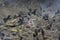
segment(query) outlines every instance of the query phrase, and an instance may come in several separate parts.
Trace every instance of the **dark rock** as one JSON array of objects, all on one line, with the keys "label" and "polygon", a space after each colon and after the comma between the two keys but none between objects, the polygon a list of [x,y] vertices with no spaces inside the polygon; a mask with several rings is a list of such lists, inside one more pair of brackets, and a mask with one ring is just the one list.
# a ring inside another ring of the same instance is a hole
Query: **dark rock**
[{"label": "dark rock", "polygon": [[58,11],[54,14],[60,14],[60,10],[56,10]]},{"label": "dark rock", "polygon": [[20,37],[20,40],[24,39],[22,38],[24,37]]},{"label": "dark rock", "polygon": [[21,26],[24,22],[23,21],[23,17],[21,20],[20,18],[18,22]]},{"label": "dark rock", "polygon": [[9,15],[5,18],[3,18],[4,22],[7,22],[7,20],[11,19],[11,15]]},{"label": "dark rock", "polygon": [[52,26],[52,23],[51,23],[45,28],[48,30],[50,30]]},{"label": "dark rock", "polygon": [[39,40],[38,36],[37,38],[36,36],[36,40]]},{"label": "dark rock", "polygon": [[1,32],[0,31],[0,36],[3,37],[5,36],[5,34]]},{"label": "dark rock", "polygon": [[21,14],[19,12],[18,17],[21,17]]},{"label": "dark rock", "polygon": [[36,37],[36,34],[33,34],[33,37]]},{"label": "dark rock", "polygon": [[3,18],[4,22],[6,22],[8,20],[5,18]]},{"label": "dark rock", "polygon": [[17,18],[19,16],[15,15],[14,16],[13,18]]},{"label": "dark rock", "polygon": [[13,36],[16,36],[18,34],[16,33],[12,33]]},{"label": "dark rock", "polygon": [[9,15],[8,14],[7,19],[11,19],[11,15]]},{"label": "dark rock", "polygon": [[53,22],[55,22],[55,19],[53,19]]},{"label": "dark rock", "polygon": [[33,38],[34,37],[38,36],[38,31],[39,31],[41,30],[36,30],[35,28],[34,32],[36,33],[33,34]]},{"label": "dark rock", "polygon": [[30,26],[26,26],[26,28],[30,28]]},{"label": "dark rock", "polygon": [[28,9],[30,13],[31,11],[32,13],[32,9]]},{"label": "dark rock", "polygon": [[36,9],[31,13],[35,15],[36,15],[36,10],[38,9]]},{"label": "dark rock", "polygon": [[59,34],[58,40],[60,40],[60,36]]},{"label": "dark rock", "polygon": [[28,15],[31,16],[31,13],[29,11]]},{"label": "dark rock", "polygon": [[1,40],[3,40],[3,37],[1,37]]},{"label": "dark rock", "polygon": [[48,15],[44,15],[43,18],[44,20],[48,20]]},{"label": "dark rock", "polygon": [[7,25],[4,27],[16,27],[16,25]]},{"label": "dark rock", "polygon": [[34,30],[36,30],[36,32],[40,32],[40,30],[42,29],[38,28]]},{"label": "dark rock", "polygon": [[44,35],[44,31],[45,30],[41,29],[42,36],[44,37],[45,33]]},{"label": "dark rock", "polygon": [[45,12],[45,10],[42,11]]}]

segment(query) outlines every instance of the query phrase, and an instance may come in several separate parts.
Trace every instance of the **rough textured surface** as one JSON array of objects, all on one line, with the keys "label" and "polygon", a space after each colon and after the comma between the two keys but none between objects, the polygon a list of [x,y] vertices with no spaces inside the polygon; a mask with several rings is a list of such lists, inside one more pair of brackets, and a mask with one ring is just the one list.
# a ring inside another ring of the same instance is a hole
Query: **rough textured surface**
[{"label": "rough textured surface", "polygon": [[59,4],[60,6],[60,1],[59,0],[55,1],[57,0],[0,0],[0,40],[60,40],[60,7]]}]

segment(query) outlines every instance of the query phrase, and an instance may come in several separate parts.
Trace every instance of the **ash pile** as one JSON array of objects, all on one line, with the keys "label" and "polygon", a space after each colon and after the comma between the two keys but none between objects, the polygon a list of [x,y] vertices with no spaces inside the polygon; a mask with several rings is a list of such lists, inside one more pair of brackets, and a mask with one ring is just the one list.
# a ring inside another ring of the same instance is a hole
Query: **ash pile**
[{"label": "ash pile", "polygon": [[[59,39],[60,31],[60,27],[59,29],[60,23],[59,21],[60,21],[59,17],[60,19],[60,16],[58,15],[59,14],[58,12],[59,10],[54,14],[56,15],[51,18],[51,16],[50,18],[48,14],[42,15],[43,14],[38,15],[37,13],[37,9],[31,10],[33,9],[27,9],[30,11],[25,14],[22,12],[20,12],[12,16],[10,15],[6,16],[8,17],[2,18],[0,16],[0,39],[3,40],[59,40],[60,38]],[[57,15],[56,13],[58,13],[58,14]],[[44,11],[44,10],[43,9],[43,11]]]},{"label": "ash pile", "polygon": [[[10,1],[6,0],[0,0],[0,40],[60,40],[60,9],[56,10],[57,8],[53,6],[53,8],[52,5],[54,5],[54,4],[50,2],[52,2],[55,0],[51,1],[53,0],[50,1],[46,1],[49,3],[45,3],[47,2],[44,0],[38,0],[38,3],[37,0],[33,1],[35,0],[31,1],[27,0],[29,1],[25,0],[27,1],[23,0],[25,1],[21,0],[22,1],[17,0],[19,1],[15,0],[16,1],[8,0]],[[47,6],[48,6],[47,9],[43,9]],[[53,4],[51,5],[49,4]],[[43,3],[40,3],[41,2]],[[46,4],[48,5],[45,5]]]}]

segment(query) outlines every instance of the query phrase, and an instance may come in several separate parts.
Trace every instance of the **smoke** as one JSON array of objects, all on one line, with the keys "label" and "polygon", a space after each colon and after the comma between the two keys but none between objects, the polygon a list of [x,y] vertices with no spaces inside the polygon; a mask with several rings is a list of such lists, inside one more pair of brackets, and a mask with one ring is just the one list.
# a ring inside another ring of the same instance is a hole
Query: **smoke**
[{"label": "smoke", "polygon": [[[56,9],[57,7],[59,10],[60,6],[60,0],[2,0],[0,1],[6,2],[10,5],[16,5],[16,4],[20,6],[23,5],[27,6],[25,5],[30,6],[32,4],[33,5],[37,5],[44,7],[42,8],[47,8],[51,7]],[[39,4],[40,4],[41,5],[39,5]]]},{"label": "smoke", "polygon": [[38,0],[38,2],[41,2],[39,3],[47,7],[50,7],[54,4],[55,0]]}]

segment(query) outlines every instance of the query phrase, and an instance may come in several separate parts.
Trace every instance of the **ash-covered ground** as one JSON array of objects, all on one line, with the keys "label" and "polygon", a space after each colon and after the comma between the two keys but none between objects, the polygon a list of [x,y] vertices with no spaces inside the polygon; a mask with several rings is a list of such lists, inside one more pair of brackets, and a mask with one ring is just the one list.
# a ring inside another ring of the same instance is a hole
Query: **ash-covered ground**
[{"label": "ash-covered ground", "polygon": [[0,0],[0,40],[60,40],[60,0]]}]

